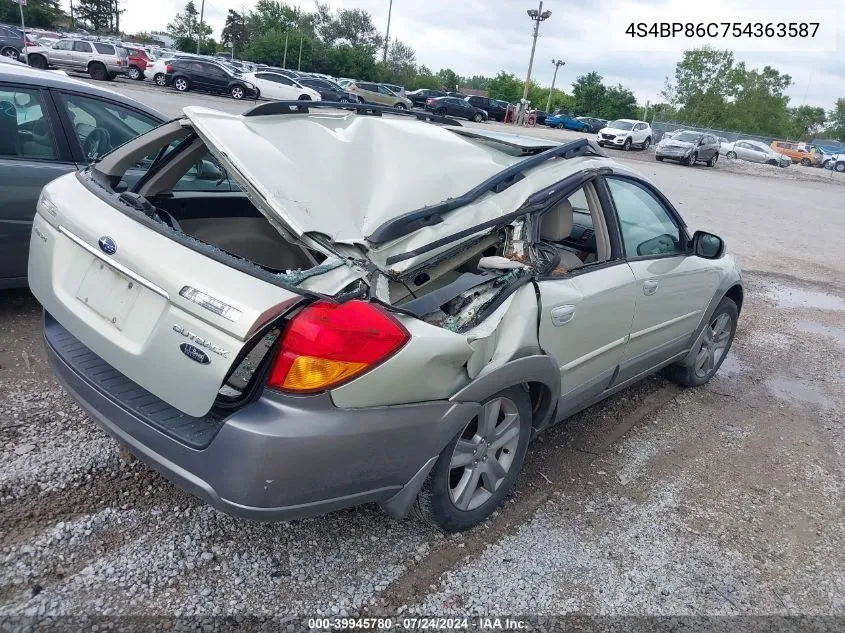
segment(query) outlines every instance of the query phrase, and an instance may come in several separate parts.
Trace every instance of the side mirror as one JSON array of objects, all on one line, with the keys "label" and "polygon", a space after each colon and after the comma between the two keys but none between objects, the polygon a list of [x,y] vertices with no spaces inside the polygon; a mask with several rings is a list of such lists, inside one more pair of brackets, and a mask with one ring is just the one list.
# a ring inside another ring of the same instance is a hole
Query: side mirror
[{"label": "side mirror", "polygon": [[700,146],[704,145],[705,144],[705,140],[703,139],[699,139],[698,144]]},{"label": "side mirror", "polygon": [[701,231],[696,231],[693,237],[693,250],[695,255],[707,259],[718,259],[724,254],[725,248],[724,240],[716,235]]}]

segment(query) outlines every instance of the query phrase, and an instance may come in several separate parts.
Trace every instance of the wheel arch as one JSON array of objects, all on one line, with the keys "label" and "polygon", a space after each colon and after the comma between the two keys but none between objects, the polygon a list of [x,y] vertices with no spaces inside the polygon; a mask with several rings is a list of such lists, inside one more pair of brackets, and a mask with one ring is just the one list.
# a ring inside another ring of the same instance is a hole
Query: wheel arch
[{"label": "wheel arch", "polygon": [[678,364],[685,365],[694,361],[695,350],[700,346],[699,342],[703,334],[705,327],[721,302],[723,298],[728,297],[737,304],[738,314],[741,314],[742,303],[744,299],[744,291],[739,274],[731,275],[725,279],[714,294],[698,326],[690,338],[689,352],[685,358]]},{"label": "wheel arch", "polygon": [[509,361],[500,367],[475,379],[450,398],[451,402],[479,402],[507,388],[522,384],[528,387],[532,408],[532,423],[536,430],[545,427],[554,413],[560,396],[560,369],[552,358],[546,355],[531,355]]}]

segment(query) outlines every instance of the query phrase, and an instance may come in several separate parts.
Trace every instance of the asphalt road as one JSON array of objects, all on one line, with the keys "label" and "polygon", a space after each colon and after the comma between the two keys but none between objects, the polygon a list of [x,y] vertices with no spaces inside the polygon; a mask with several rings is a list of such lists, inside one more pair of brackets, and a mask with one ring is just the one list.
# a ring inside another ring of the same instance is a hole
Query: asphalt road
[{"label": "asphalt road", "polygon": [[[659,184],[692,226],[721,234],[746,269],[747,296],[734,347],[718,376],[703,388],[681,391],[660,378],[651,378],[553,428],[532,445],[514,495],[488,523],[467,533],[447,538],[415,522],[394,522],[370,506],[307,520],[268,525],[236,520],[214,511],[121,453],[117,444],[91,422],[53,380],[42,353],[38,305],[27,292],[5,292],[0,300],[0,615],[35,614],[274,615],[429,613],[659,615],[845,614],[845,424],[841,413],[845,408],[845,250],[841,182],[768,171],[739,173],[731,166],[688,168],[650,161],[648,155],[615,153]],[[190,103],[236,112],[250,104],[116,81],[112,86],[173,116]],[[572,135],[554,130],[530,130],[531,134]]]}]

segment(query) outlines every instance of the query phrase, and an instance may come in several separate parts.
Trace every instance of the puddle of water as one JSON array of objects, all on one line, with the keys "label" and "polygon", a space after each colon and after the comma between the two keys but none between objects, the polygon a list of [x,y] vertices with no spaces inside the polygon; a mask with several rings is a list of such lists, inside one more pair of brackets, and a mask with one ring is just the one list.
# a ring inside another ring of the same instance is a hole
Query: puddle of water
[{"label": "puddle of water", "polygon": [[810,320],[803,319],[798,321],[798,328],[803,331],[808,333],[817,334],[833,338],[839,346],[845,347],[845,329],[826,325]]},{"label": "puddle of water", "polygon": [[781,306],[787,308],[810,308],[832,310],[845,310],[845,299],[837,296],[821,292],[809,290],[793,286],[787,286],[776,284],[767,290],[766,294]]},{"label": "puddle of water", "polygon": [[812,385],[802,381],[782,376],[776,376],[765,381],[767,388],[777,397],[788,402],[796,400],[806,403],[827,408],[831,408],[832,404],[828,398],[815,389]]},{"label": "puddle of water", "polygon": [[716,375],[727,378],[736,376],[745,370],[745,365],[740,361],[738,357],[733,351],[729,351],[729,352],[722,363]]}]

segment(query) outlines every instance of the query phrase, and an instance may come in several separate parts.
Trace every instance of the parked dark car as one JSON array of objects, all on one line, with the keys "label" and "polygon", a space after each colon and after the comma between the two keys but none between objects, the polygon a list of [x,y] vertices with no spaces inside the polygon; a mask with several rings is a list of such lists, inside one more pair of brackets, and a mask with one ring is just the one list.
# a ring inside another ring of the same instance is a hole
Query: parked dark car
[{"label": "parked dark car", "polygon": [[411,100],[415,107],[424,107],[427,99],[441,97],[446,95],[445,91],[429,89],[418,89],[410,92],[406,92],[406,97]]},{"label": "parked dark car", "polygon": [[165,83],[180,92],[195,90],[206,92],[228,94],[238,100],[249,97],[256,98],[260,95],[254,84],[244,79],[241,75],[217,63],[196,59],[175,59],[166,67]]},{"label": "parked dark car", "polygon": [[27,39],[18,28],[6,25],[0,25],[0,55],[18,60],[25,45],[34,47],[35,43]]},{"label": "parked dark car", "polygon": [[473,96],[466,97],[467,102],[474,106],[485,110],[488,114],[490,119],[497,121],[504,121],[505,116],[507,111],[508,103],[506,102],[482,96]]},{"label": "parked dark car", "polygon": [[692,131],[681,131],[670,138],[664,137],[656,147],[656,161],[662,161],[666,159],[675,160],[691,166],[698,162],[704,162],[710,167],[714,167],[718,159],[721,145],[719,140],[713,135]]},{"label": "parked dark car", "polygon": [[340,86],[328,80],[320,78],[303,76],[297,78],[296,82],[301,85],[315,90],[320,93],[321,99],[325,101],[344,102],[357,102],[357,96],[352,93],[345,90]]},{"label": "parked dark car", "polygon": [[129,98],[59,74],[11,64],[1,64],[0,69],[0,288],[25,287],[32,222],[42,187],[59,176],[86,166],[90,159],[100,156],[140,134],[157,126],[169,118],[146,106]]},{"label": "parked dark car", "polygon": [[465,99],[468,95],[458,92],[447,92],[446,91],[445,96],[457,97],[455,98]]},{"label": "parked dark car", "polygon": [[445,115],[467,119],[479,122],[488,120],[488,114],[483,109],[473,106],[464,99],[453,97],[445,96],[436,98],[427,99],[425,109],[439,115]]},{"label": "parked dark car", "polygon": [[589,125],[591,129],[588,131],[596,133],[605,127],[607,123],[605,120],[592,117],[577,117],[578,120]]}]

